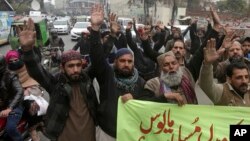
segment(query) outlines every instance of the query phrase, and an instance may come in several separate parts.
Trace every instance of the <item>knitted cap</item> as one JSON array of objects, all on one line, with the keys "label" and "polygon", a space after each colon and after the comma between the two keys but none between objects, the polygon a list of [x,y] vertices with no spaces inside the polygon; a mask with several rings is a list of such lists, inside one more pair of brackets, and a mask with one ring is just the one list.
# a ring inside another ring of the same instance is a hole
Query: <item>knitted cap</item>
[{"label": "knitted cap", "polygon": [[61,58],[61,63],[64,64],[69,61],[74,60],[81,60],[81,54],[78,52],[74,50],[68,50],[64,52],[63,51]]},{"label": "knitted cap", "polygon": [[19,60],[20,57],[19,52],[15,50],[9,50],[6,54],[5,59],[8,64],[10,60],[10,59],[14,58],[18,58]]},{"label": "knitted cap", "polygon": [[131,54],[133,57],[133,52],[127,48],[122,48],[118,50],[117,51],[115,59],[116,57],[116,59],[126,54]]}]

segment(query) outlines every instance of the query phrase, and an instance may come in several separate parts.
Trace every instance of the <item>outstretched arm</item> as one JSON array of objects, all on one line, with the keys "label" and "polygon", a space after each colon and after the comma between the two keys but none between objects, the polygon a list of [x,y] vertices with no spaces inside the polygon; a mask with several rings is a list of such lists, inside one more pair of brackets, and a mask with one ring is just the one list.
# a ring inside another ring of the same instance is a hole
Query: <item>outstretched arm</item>
[{"label": "outstretched arm", "polygon": [[32,78],[33,78],[43,87],[50,93],[54,90],[54,77],[45,70],[42,66],[40,62],[40,60],[38,56],[34,51],[33,48],[35,44],[36,34],[34,29],[35,29],[34,23],[32,19],[30,18],[27,20],[29,21],[24,23],[24,27],[22,31],[19,28],[18,31],[19,35],[19,39],[21,46],[22,49],[24,53],[23,54],[23,58],[28,72]]},{"label": "outstretched arm", "polygon": [[80,48],[81,40],[83,39],[80,39],[74,46],[72,49],[73,50],[78,50],[79,46]]},{"label": "outstretched arm", "polygon": [[148,31],[143,30],[142,34],[140,36],[142,43],[141,47],[142,46],[144,50],[144,52],[149,58],[157,63],[157,57],[161,54],[151,48],[149,38]]},{"label": "outstretched arm", "polygon": [[104,50],[102,47],[100,33],[100,27],[103,21],[104,17],[103,8],[100,6],[102,5],[95,5],[92,7],[91,14],[91,29],[89,38],[90,44],[90,56],[92,65],[91,66],[96,78],[100,84],[100,81],[103,82],[105,81],[102,76],[106,74],[108,67],[109,69],[109,65],[106,60]]},{"label": "outstretched arm", "polygon": [[127,42],[129,46],[136,55],[136,52],[140,51],[139,50],[135,42],[133,41],[131,31],[132,27],[132,23],[128,23],[128,24],[126,28],[126,36]]},{"label": "outstretched arm", "polygon": [[213,80],[213,69],[212,65],[219,57],[219,56],[226,50],[222,48],[221,50],[216,51],[215,45],[216,47],[215,39],[210,39],[212,40],[208,40],[206,48],[204,48],[204,61],[201,70],[199,78],[198,83],[200,87],[214,103],[218,103],[222,96],[223,88],[222,84],[216,84]]}]

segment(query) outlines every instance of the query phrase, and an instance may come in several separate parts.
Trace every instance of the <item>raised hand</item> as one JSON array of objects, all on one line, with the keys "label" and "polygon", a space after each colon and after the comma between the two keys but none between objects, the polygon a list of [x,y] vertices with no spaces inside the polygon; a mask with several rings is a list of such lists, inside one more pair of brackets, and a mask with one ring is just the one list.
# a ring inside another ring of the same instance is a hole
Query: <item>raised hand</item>
[{"label": "raised hand", "polygon": [[224,29],[225,33],[226,31],[226,35],[223,41],[222,46],[223,48],[227,49],[231,47],[233,42],[233,39],[236,34],[235,35],[235,30],[232,30],[232,28],[228,26],[224,27]]},{"label": "raised hand", "polygon": [[36,37],[35,26],[33,20],[30,18],[29,18],[27,23],[25,20],[22,30],[18,27],[17,28],[17,32],[19,36],[19,42],[23,51],[25,52],[31,50],[32,50],[32,49],[35,45]]},{"label": "raised hand", "polygon": [[115,37],[117,34],[118,33],[121,31],[121,27],[118,23],[117,21],[118,17],[116,14],[112,13],[109,15],[110,26],[111,34],[111,36]]},{"label": "raised hand", "polygon": [[97,31],[99,30],[102,23],[103,23],[104,17],[104,13],[103,8],[100,4],[96,4],[92,7],[91,12],[91,25],[93,30]]},{"label": "raised hand", "polygon": [[112,22],[117,22],[118,17],[115,13],[111,13],[109,16],[109,20],[110,24]]},{"label": "raised hand", "polygon": [[215,39],[211,38],[213,39],[207,41],[207,44],[205,48],[204,49],[204,63],[207,64],[211,64],[216,61],[225,50],[225,48],[221,48],[220,50],[216,51],[216,43]]},{"label": "raised hand", "polygon": [[214,31],[215,29],[218,33],[219,31],[222,26],[220,22],[220,19],[217,12],[216,12],[212,6],[213,5],[210,5],[210,9],[214,24]]}]

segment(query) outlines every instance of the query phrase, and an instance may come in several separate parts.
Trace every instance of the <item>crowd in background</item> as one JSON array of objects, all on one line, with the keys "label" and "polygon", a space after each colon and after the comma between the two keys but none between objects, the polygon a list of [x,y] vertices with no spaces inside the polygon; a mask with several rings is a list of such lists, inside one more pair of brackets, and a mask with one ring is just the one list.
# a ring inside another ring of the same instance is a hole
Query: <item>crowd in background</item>
[{"label": "crowd in background", "polygon": [[[0,58],[1,95],[0,100],[1,111],[0,116],[8,118],[9,127],[7,131],[11,138],[18,141],[23,139],[15,128],[22,115],[26,115],[28,120],[30,133],[33,140],[40,140],[36,132],[37,127],[43,127],[43,133],[52,140],[65,141],[73,140],[78,141],[116,141],[117,110],[118,98],[121,97],[123,104],[132,99],[177,104],[181,106],[185,104],[204,104],[200,99],[195,87],[199,87],[215,105],[234,106],[250,106],[249,75],[249,68],[250,38],[228,25],[222,25],[216,11],[210,6],[211,18],[206,19],[209,25],[197,27],[197,21],[195,17],[184,32],[174,25],[168,28],[159,21],[156,25],[147,25],[140,27],[135,26],[136,21],[129,22],[124,31],[117,21],[117,15],[112,12],[109,16],[109,30],[100,30],[104,20],[104,14],[102,6],[94,4],[91,14],[89,33],[83,33],[81,38],[71,50],[63,51],[58,63],[60,70],[52,74],[43,67],[39,55],[34,51],[35,41],[34,22],[30,19],[25,24],[23,30],[19,32],[19,40],[22,52],[12,50]],[[136,32],[136,39],[132,38],[131,29]],[[190,34],[190,40],[183,39],[186,34]],[[164,52],[158,51],[164,46]]]}]

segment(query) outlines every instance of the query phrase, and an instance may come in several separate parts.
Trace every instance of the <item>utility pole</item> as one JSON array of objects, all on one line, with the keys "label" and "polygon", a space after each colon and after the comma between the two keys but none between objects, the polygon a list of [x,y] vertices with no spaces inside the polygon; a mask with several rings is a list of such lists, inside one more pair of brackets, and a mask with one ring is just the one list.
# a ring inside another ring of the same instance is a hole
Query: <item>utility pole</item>
[{"label": "utility pole", "polygon": [[44,4],[44,0],[39,0],[40,8],[41,13],[42,12],[46,12],[45,9]]}]

